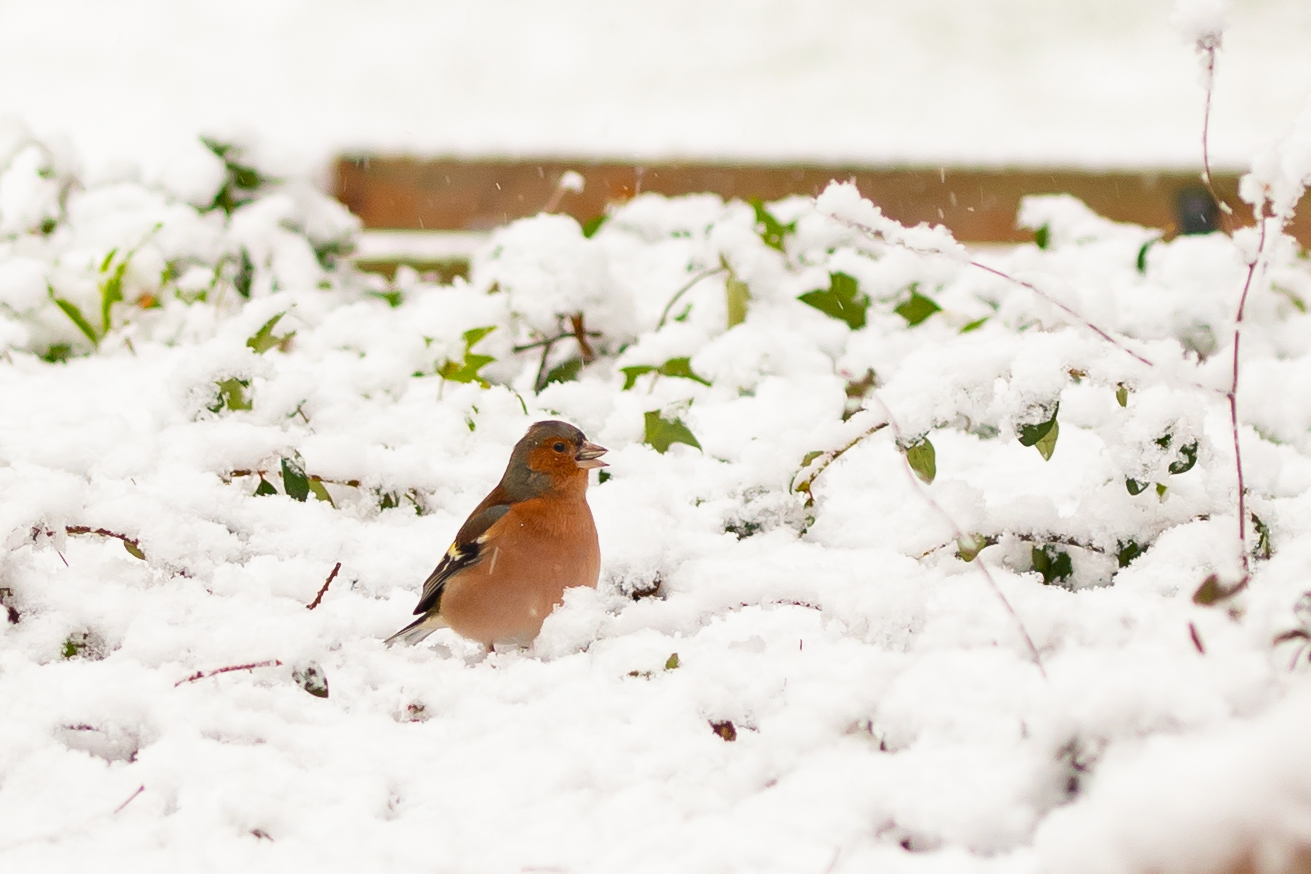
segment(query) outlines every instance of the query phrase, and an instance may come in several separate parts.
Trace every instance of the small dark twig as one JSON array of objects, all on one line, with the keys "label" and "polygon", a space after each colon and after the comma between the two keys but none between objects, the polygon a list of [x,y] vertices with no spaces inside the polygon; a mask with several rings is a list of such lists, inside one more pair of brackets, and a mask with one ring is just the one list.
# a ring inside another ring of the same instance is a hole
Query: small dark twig
[{"label": "small dark twig", "polygon": [[319,606],[330,585],[337,575],[341,568],[341,562],[337,562],[322,586],[318,591],[312,602],[307,605],[307,609],[312,610]]},{"label": "small dark twig", "polygon": [[123,543],[129,553],[140,559],[145,560],[145,553],[141,548],[138,540],[104,528],[92,528],[85,526],[66,526],[65,530],[68,535],[96,535],[116,539]]},{"label": "small dark twig", "polygon": [[127,805],[137,797],[144,792],[144,784],[142,784],[123,802],[113,811],[111,815],[116,815],[122,811]]},{"label": "small dark twig", "polygon": [[263,667],[278,666],[282,665],[281,661],[276,659],[253,663],[223,667],[209,671],[199,671],[175,683],[175,688],[188,683],[230,672],[252,670]]},{"label": "small dark twig", "polygon": [[583,312],[579,312],[569,316],[572,333],[578,344],[583,365],[590,363],[597,357],[587,338],[589,334],[585,329]]},{"label": "small dark twig", "polygon": [[822,453],[809,463],[819,462],[808,475],[803,478],[791,488],[795,492],[807,494],[806,506],[812,505],[814,500],[812,488],[819,476],[834,462],[840,457],[868,437],[888,426],[889,421],[883,421],[865,430],[840,448]]},{"label": "small dark twig", "polygon": [[720,266],[703,271],[696,275],[677,291],[666,305],[658,322],[656,329],[658,330],[664,327],[667,319],[675,303],[686,293],[704,279],[728,271],[728,266],[721,264]]}]

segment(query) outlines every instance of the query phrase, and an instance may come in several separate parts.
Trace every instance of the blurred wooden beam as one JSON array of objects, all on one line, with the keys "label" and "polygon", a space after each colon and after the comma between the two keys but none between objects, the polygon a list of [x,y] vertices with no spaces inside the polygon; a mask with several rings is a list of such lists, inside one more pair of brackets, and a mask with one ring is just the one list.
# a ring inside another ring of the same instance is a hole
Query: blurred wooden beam
[{"label": "blurred wooden beam", "polygon": [[[338,162],[335,194],[371,228],[484,231],[544,210],[566,171],[579,172],[587,182],[582,193],[565,192],[556,210],[584,221],[603,214],[608,204],[627,200],[640,191],[672,195],[711,192],[726,198],[776,200],[792,194],[814,196],[832,180],[854,180],[862,193],[903,224],[946,224],[961,241],[976,243],[1023,242],[1033,236],[1014,227],[1020,199],[1027,194],[1070,193],[1104,217],[1179,233],[1188,217],[1180,211],[1213,209],[1195,173],[1101,172],[1074,170],[972,170],[928,168],[875,169],[850,166],[729,165],[692,163],[638,165],[616,162],[509,160],[423,160],[411,158],[347,157]],[[1216,191],[1243,216],[1248,212],[1237,200],[1237,175],[1217,174]],[[1290,231],[1307,247],[1311,242],[1311,210],[1301,209]]]}]

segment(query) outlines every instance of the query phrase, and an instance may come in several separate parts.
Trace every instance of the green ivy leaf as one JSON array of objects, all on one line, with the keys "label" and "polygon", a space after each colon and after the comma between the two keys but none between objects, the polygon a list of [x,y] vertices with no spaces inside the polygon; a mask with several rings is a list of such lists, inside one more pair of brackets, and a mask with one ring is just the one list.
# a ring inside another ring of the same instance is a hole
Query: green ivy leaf
[{"label": "green ivy leaf", "polygon": [[246,396],[245,391],[249,386],[250,381],[232,377],[215,382],[218,392],[218,399],[208,408],[213,412],[219,412],[224,409],[232,411],[249,410],[253,409],[253,404]]},{"label": "green ivy leaf", "polygon": [[1193,441],[1181,447],[1180,447],[1177,460],[1169,465],[1168,469],[1171,474],[1179,474],[1186,473],[1196,465],[1198,450],[1198,441]]},{"label": "green ivy leaf", "polygon": [[905,449],[906,460],[917,477],[926,484],[930,484],[934,481],[936,474],[936,458],[934,446],[926,436]]},{"label": "green ivy leaf", "polygon": [[268,496],[278,494],[276,488],[261,475],[260,480],[253,494],[255,496]]},{"label": "green ivy leaf", "polygon": [[1059,431],[1057,417],[1059,401],[1053,407],[1050,418],[1042,422],[1027,424],[1020,427],[1018,438],[1022,446],[1035,446],[1046,461],[1050,459],[1054,453]]},{"label": "green ivy leaf", "polygon": [[931,299],[920,294],[914,285],[912,285],[910,298],[896,307],[894,311],[905,319],[909,327],[917,326],[942,308]]},{"label": "green ivy leaf", "polygon": [[853,276],[840,272],[830,273],[830,285],[828,289],[811,291],[801,295],[798,300],[834,318],[845,322],[853,331],[865,327],[869,300],[867,296],[860,292],[858,282]]},{"label": "green ivy leaf", "polygon": [[260,327],[257,332],[247,339],[246,346],[259,354],[263,354],[273,348],[285,348],[285,344],[289,342],[295,335],[295,331],[280,336],[274,335],[273,331],[280,319],[284,316],[286,312],[279,312]]},{"label": "green ivy leaf", "polygon": [[664,454],[674,443],[682,443],[701,450],[701,446],[692,433],[679,418],[666,419],[657,411],[645,412],[645,434],[643,442],[653,447],[657,452]]},{"label": "green ivy leaf", "polygon": [[125,549],[129,554],[138,559],[144,561],[146,560],[146,556],[143,550],[134,542],[127,540],[123,540],[122,543]]},{"label": "green ivy leaf", "polygon": [[689,357],[682,357],[668,360],[658,367],[650,365],[638,365],[622,368],[621,372],[625,375],[625,383],[622,390],[626,391],[632,388],[640,376],[654,372],[664,376],[689,379],[709,387],[712,383],[698,375],[691,369]]},{"label": "green ivy leaf", "polygon": [[585,222],[581,227],[583,236],[590,239],[604,224],[607,220],[608,216],[604,214],[593,217]]},{"label": "green ivy leaf", "polygon": [[1254,555],[1257,559],[1270,559],[1273,553],[1270,528],[1256,515],[1252,513],[1251,517],[1257,536],[1257,543]]},{"label": "green ivy leaf", "polygon": [[959,334],[965,334],[970,333],[980,328],[991,318],[986,316],[970,322],[960,329]]},{"label": "green ivy leaf", "polygon": [[982,550],[989,545],[987,538],[977,533],[973,533],[957,540],[958,555],[964,562],[973,562]]},{"label": "green ivy leaf", "polygon": [[102,334],[108,332],[111,324],[111,312],[113,304],[123,301],[122,285],[128,262],[124,261],[118,265],[113,274],[105,282],[101,288],[102,320]]},{"label": "green ivy leaf", "polygon": [[391,290],[387,291],[373,291],[367,292],[368,296],[377,298],[386,301],[391,308],[399,307],[404,301],[404,295],[402,291],[398,290]]},{"label": "green ivy leaf", "polygon": [[762,241],[768,246],[781,252],[784,250],[784,240],[787,233],[795,231],[795,222],[785,225],[779,222],[765,207],[761,200],[752,198],[749,202],[755,213],[757,231]]},{"label": "green ivy leaf", "polygon": [[680,667],[681,663],[677,652],[670,655],[666,661],[664,667],[665,670],[674,670]]},{"label": "green ivy leaf", "polygon": [[1218,575],[1212,574],[1207,576],[1195,592],[1192,598],[1194,604],[1201,606],[1212,606],[1227,600],[1240,592],[1246,585],[1245,580],[1230,586],[1226,586],[1221,583]]},{"label": "green ivy leaf", "polygon": [[1034,241],[1038,248],[1046,250],[1050,243],[1050,228],[1045,224],[1034,231]]},{"label": "green ivy leaf", "polygon": [[1131,478],[1126,478],[1125,483],[1128,493],[1135,496],[1143,492],[1151,483],[1137,481]]},{"label": "green ivy leaf", "polygon": [[100,337],[84,316],[79,308],[74,304],[56,296],[53,287],[48,285],[48,293],[50,298],[60,310],[64,312],[80,331],[92,342],[93,346],[98,347]]},{"label": "green ivy leaf", "polygon": [[495,326],[472,328],[464,333],[465,351],[461,361],[446,360],[437,370],[437,375],[446,380],[459,383],[477,382],[486,387],[487,383],[478,373],[481,368],[495,361],[495,357],[472,353],[471,348],[493,331]]},{"label": "green ivy leaf", "polygon": [[286,495],[299,502],[305,502],[309,494],[309,480],[302,466],[294,459],[283,457],[281,461],[281,469],[284,491]]},{"label": "green ivy leaf", "polygon": [[308,488],[310,493],[319,501],[327,503],[335,509],[335,503],[323,483],[317,477],[310,477],[308,480]]},{"label": "green ivy leaf", "polygon": [[583,364],[581,358],[571,358],[558,365],[547,373],[543,385],[554,383],[562,383],[576,380]]},{"label": "green ivy leaf", "polygon": [[727,327],[731,328],[743,322],[746,317],[750,295],[748,284],[737,278],[735,273],[730,269],[726,281],[727,315]]},{"label": "green ivy leaf", "polygon": [[1073,574],[1072,561],[1068,552],[1057,550],[1052,544],[1046,544],[1041,547],[1035,546],[1031,548],[1031,562],[1033,569],[1039,573],[1042,577],[1044,585],[1051,585],[1068,579]]},{"label": "green ivy leaf", "polygon": [[1122,408],[1127,407],[1127,402],[1129,394],[1129,390],[1126,384],[1122,382],[1117,384],[1115,396],[1118,403]]},{"label": "green ivy leaf", "polygon": [[1136,260],[1136,267],[1138,272],[1145,275],[1147,271],[1147,257],[1149,248],[1157,241],[1153,239],[1144,243],[1139,249]]},{"label": "green ivy leaf", "polygon": [[1142,554],[1144,550],[1142,546],[1132,539],[1127,542],[1118,543],[1117,560],[1119,568],[1127,567],[1132,561]]}]

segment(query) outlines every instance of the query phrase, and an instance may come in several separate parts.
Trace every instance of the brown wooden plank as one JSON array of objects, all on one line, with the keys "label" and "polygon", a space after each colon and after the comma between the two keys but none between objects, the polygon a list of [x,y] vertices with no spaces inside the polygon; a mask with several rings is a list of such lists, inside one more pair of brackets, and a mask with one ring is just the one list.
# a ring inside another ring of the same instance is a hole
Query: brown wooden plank
[{"label": "brown wooden plank", "polygon": [[[687,163],[638,166],[627,163],[547,160],[497,161],[434,160],[344,157],[337,165],[337,196],[371,228],[417,228],[455,230],[486,230],[541,211],[550,200],[562,175],[571,169],[582,174],[587,184],[583,193],[565,193],[557,209],[582,221],[603,214],[608,204],[628,199],[641,190],[673,195],[712,191],[726,198],[776,200],[791,194],[816,195],[831,179],[854,180],[863,194],[882,207],[886,214],[906,224],[942,223],[964,242],[1022,242],[1032,235],[1013,227],[1019,202],[1025,194],[1070,193],[1107,218],[1178,232],[1178,201],[1182,192],[1200,187],[1196,173],[1100,172],[1073,170],[974,170],[926,168],[877,169],[848,166],[743,166]],[[1290,230],[1304,245],[1311,245],[1311,208],[1305,201]],[[1236,196],[1238,176],[1220,173],[1215,180],[1219,195],[1244,215]]]}]

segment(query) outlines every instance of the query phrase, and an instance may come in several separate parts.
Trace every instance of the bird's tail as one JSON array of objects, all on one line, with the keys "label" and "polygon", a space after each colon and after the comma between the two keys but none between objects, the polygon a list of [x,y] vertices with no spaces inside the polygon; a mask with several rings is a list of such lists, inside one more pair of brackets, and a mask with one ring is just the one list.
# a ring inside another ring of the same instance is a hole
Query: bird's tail
[{"label": "bird's tail", "polygon": [[399,642],[409,645],[413,645],[420,642],[437,629],[446,627],[447,623],[438,616],[425,615],[420,617],[413,622],[384,641],[385,645],[391,646]]}]

